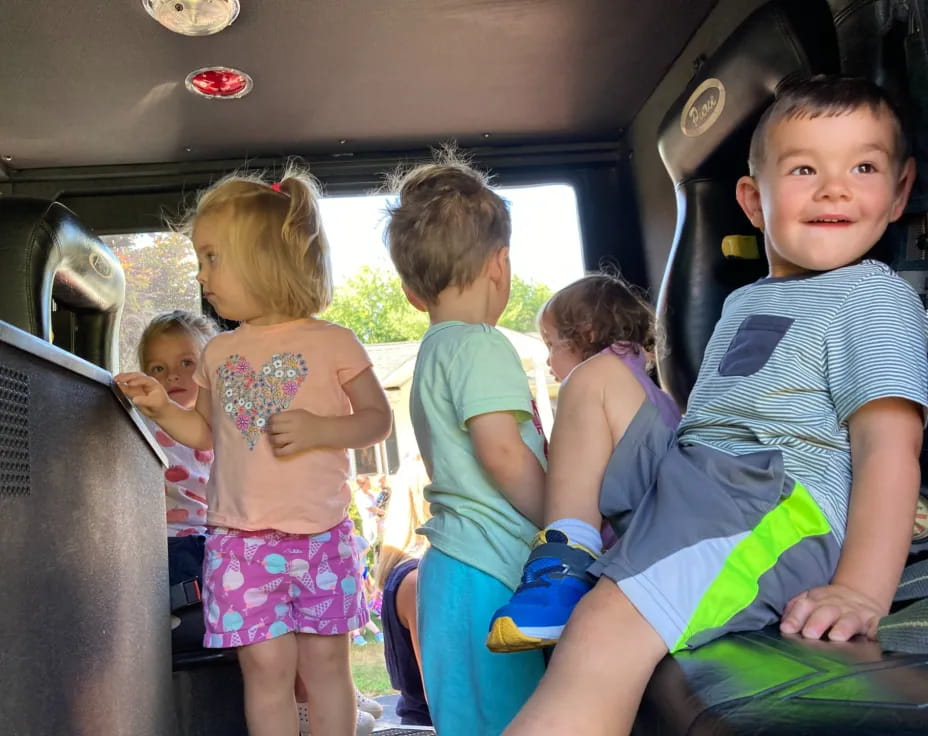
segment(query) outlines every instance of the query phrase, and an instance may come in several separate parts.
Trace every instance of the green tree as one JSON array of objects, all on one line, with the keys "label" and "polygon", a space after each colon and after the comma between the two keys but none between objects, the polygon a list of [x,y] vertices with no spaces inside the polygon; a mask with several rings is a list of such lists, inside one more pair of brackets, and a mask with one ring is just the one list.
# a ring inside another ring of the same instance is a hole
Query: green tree
[{"label": "green tree", "polygon": [[500,326],[524,333],[537,331],[536,321],[539,310],[552,295],[551,289],[545,285],[530,281],[526,281],[514,274],[511,283],[511,290],[509,302],[498,323]]},{"label": "green tree", "polygon": [[[407,301],[398,276],[390,271],[364,266],[346,282],[336,289],[333,303],[322,317],[352,329],[362,342],[367,344],[419,340],[428,327],[428,316],[412,307]],[[552,293],[547,286],[513,276],[509,303],[499,321],[499,325],[521,332],[535,332],[537,313]]]},{"label": "green tree", "polygon": [[428,327],[428,316],[412,307],[408,302],[403,291],[399,277],[395,273],[363,265],[348,281],[336,288],[333,303],[322,317],[352,329],[360,340],[365,344],[390,342],[415,341],[420,339]]},{"label": "green tree", "polygon": [[120,369],[135,369],[137,344],[141,333],[152,317],[159,313],[176,309],[185,309],[198,312],[200,308],[200,291],[196,279],[197,266],[195,254],[189,240],[184,235],[174,232],[161,232],[102,236],[104,241],[119,259],[126,277],[126,296],[120,331]]}]

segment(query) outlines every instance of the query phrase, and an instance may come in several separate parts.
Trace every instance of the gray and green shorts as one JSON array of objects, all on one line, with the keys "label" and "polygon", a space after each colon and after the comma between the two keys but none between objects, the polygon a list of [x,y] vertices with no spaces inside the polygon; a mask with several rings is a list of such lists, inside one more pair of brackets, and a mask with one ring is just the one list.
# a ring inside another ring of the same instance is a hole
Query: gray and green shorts
[{"label": "gray and green shorts", "polygon": [[778,621],[787,602],[800,592],[830,583],[841,551],[827,520],[807,490],[785,474],[780,451],[766,450],[736,457],[702,445],[678,445],[674,430],[664,425],[652,403],[645,402],[612,454],[605,473],[600,496],[600,510],[614,528],[620,540],[588,569],[594,575],[612,579],[662,638],[671,652],[699,646],[728,632],[754,630]]}]

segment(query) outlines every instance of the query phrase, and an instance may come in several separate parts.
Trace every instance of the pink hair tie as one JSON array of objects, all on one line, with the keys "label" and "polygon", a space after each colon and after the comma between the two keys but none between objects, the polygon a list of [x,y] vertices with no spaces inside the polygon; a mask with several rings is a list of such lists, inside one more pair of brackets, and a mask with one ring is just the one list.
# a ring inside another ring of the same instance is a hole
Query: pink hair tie
[{"label": "pink hair tie", "polygon": [[271,189],[275,191],[276,192],[281,192],[281,189],[280,182],[276,182],[270,185]]}]

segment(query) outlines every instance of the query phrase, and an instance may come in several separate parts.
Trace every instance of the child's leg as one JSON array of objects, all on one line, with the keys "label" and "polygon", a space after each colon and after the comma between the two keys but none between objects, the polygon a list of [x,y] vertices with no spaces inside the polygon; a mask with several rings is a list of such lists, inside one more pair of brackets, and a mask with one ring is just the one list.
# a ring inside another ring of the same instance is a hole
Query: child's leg
[{"label": "child's leg", "polygon": [[599,499],[604,472],[614,449],[645,399],[644,391],[628,368],[610,356],[602,356],[579,367],[561,389],[558,402],[558,410],[550,445],[546,480],[545,521],[547,525],[565,519],[577,519],[599,530],[601,517]]},{"label": "child's leg", "polygon": [[[357,715],[355,689],[351,677],[349,660],[350,636],[356,636],[364,643],[362,634],[368,618],[362,591],[361,567],[356,548],[351,542],[353,524],[348,518],[326,532],[291,542],[291,549],[297,557],[298,565],[290,564],[291,571],[298,569],[298,573],[291,578],[288,589],[294,597],[292,611],[299,655],[298,662],[299,675],[306,690],[311,733],[327,736],[353,736],[362,724]],[[365,717],[368,725],[373,721]]]},{"label": "child's leg", "polygon": [[544,661],[540,650],[511,655],[493,654],[484,647],[487,624],[495,609],[509,598],[510,590],[494,578],[431,547],[421,562],[418,577],[418,622],[424,683],[433,723],[441,736],[498,736],[533,692],[544,671]]},{"label": "child's leg", "polygon": [[579,603],[556,649],[550,666],[535,693],[505,732],[506,736],[534,735],[541,733],[568,733],[580,736],[616,736],[629,733],[643,692],[653,670],[667,650],[663,640],[638,612],[612,580],[603,577],[592,591]]},{"label": "child's leg", "polygon": [[296,734],[298,729],[293,690],[293,685],[297,667],[297,645],[293,634],[286,634],[262,642],[241,647],[237,652],[244,680],[245,712],[250,736],[278,736],[282,734]]},{"label": "child's leg", "polygon": [[350,669],[348,634],[332,635],[297,634],[298,670],[308,696],[311,733],[335,736],[354,736],[357,718],[356,697]]},{"label": "child's leg", "polygon": [[586,571],[602,550],[601,533],[600,489],[611,456],[646,399],[643,389],[629,369],[612,356],[599,356],[578,367],[562,388],[550,447],[546,488],[545,527],[536,540],[524,570],[523,581],[509,603],[498,611],[492,621],[486,646],[497,652],[521,651],[556,643],[576,603],[592,587],[594,580]]}]

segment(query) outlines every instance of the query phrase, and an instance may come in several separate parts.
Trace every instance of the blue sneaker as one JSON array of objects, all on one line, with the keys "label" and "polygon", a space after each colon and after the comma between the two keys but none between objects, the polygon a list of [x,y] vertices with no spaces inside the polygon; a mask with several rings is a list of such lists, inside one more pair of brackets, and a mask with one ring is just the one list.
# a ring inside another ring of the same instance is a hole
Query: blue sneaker
[{"label": "blue sneaker", "polygon": [[556,530],[544,530],[538,535],[524,570],[521,583],[508,604],[500,608],[492,619],[486,645],[493,652],[514,652],[534,649],[555,644],[558,640],[570,615],[580,598],[593,587],[596,579],[585,571],[596,557],[582,546],[571,544],[566,535]]}]

